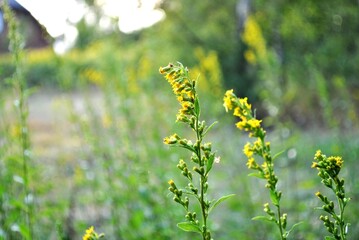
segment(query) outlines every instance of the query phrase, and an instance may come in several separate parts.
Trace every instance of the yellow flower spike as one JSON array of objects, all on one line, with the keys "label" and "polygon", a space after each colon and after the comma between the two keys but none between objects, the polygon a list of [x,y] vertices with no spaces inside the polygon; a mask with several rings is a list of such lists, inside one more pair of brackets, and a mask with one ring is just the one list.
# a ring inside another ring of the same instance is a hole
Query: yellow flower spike
[{"label": "yellow flower spike", "polygon": [[90,240],[94,232],[94,228],[92,225],[91,227],[87,229],[84,236],[83,235],[83,240]]},{"label": "yellow flower spike", "polygon": [[253,129],[255,129],[260,128],[262,120],[253,119],[249,119],[251,120],[247,120],[249,121],[247,122],[249,126]]},{"label": "yellow flower spike", "polygon": [[248,141],[247,143],[244,147],[243,151],[245,155],[249,158],[251,158],[253,155],[253,150],[250,143]]}]

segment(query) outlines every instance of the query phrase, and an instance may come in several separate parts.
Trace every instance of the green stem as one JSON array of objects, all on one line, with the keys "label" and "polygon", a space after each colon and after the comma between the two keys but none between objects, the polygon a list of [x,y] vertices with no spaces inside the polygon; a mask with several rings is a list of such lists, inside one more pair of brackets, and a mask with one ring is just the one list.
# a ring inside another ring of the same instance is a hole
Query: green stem
[{"label": "green stem", "polygon": [[340,224],[340,235],[342,240],[345,240],[346,239],[345,232],[344,215],[343,217],[344,211],[344,206],[342,200],[338,197],[337,197],[339,205],[340,211],[339,226]]},{"label": "green stem", "polygon": [[280,234],[282,240],[286,240],[286,237],[283,236],[283,231],[281,217],[281,211],[279,203],[278,204],[277,209],[278,219],[278,223]]},{"label": "green stem", "polygon": [[[263,152],[266,152],[265,156],[263,153],[263,157],[268,166],[268,170],[270,175],[270,179],[275,179],[274,169],[272,167],[272,159],[269,150],[265,147],[265,143],[264,139],[265,135],[262,136],[264,137],[260,137],[262,144],[263,147],[264,145]],[[282,240],[286,240],[286,237],[284,237],[283,232],[283,226],[281,216],[280,199],[278,199],[278,204],[275,204],[277,211],[278,216],[277,217],[278,222],[277,224],[279,228],[280,235]],[[276,182],[275,184],[271,186],[271,190],[272,192],[273,190],[277,197],[278,193],[278,192],[276,188]]]},{"label": "green stem", "polygon": [[[203,223],[202,236],[203,240],[207,240],[207,217],[205,200],[204,195],[204,186],[206,182],[206,178],[207,178],[205,175],[201,174],[200,183],[200,201]],[[200,111],[198,108],[198,114],[195,114],[195,119],[196,117],[195,124],[195,128],[196,136],[198,144],[197,152],[196,154],[199,160],[200,169],[204,166],[204,162],[202,162],[201,149],[202,138],[201,134],[199,130],[199,115]]]}]

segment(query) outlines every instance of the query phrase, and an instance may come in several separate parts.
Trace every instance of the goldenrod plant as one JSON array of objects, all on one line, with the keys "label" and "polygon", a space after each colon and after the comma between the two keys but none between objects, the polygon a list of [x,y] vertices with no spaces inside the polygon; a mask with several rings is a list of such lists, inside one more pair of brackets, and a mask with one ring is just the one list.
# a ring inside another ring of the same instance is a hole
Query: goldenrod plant
[{"label": "goldenrod plant", "polygon": [[[257,119],[247,98],[238,98],[233,92],[233,90],[229,90],[225,93],[224,100],[224,106],[227,112],[233,109],[233,115],[240,118],[240,120],[236,125],[238,129],[249,132],[249,137],[257,139],[253,142],[248,142],[244,147],[243,151],[248,159],[247,164],[248,168],[254,170],[255,172],[249,175],[264,179],[266,182],[265,186],[269,191],[271,204],[267,203],[264,204],[264,211],[267,216],[259,216],[252,218],[255,220],[267,220],[276,224],[279,231],[280,239],[284,240],[287,239],[288,235],[297,224],[293,225],[291,229],[287,231],[287,213],[283,212],[281,205],[282,192],[278,190],[277,185],[278,181],[278,177],[275,173],[274,168],[274,160],[277,156],[272,156],[270,142],[266,140],[266,131],[261,127],[262,120]],[[255,158],[255,156],[258,156],[264,160],[260,163]],[[274,205],[275,210],[271,210]]]},{"label": "goldenrod plant", "polygon": [[325,239],[345,240],[348,232],[348,228],[349,224],[345,222],[344,211],[347,204],[350,200],[346,195],[344,185],[345,182],[343,178],[339,178],[339,173],[342,167],[344,162],[342,158],[338,156],[330,156],[328,157],[321,152],[319,149],[314,156],[314,161],[311,168],[316,168],[318,171],[318,175],[321,179],[322,184],[328,188],[333,192],[336,197],[337,201],[337,206],[336,208],[334,202],[320,192],[319,191],[315,194],[322,202],[324,206],[317,208],[322,210],[329,215],[321,215],[320,218],[327,230],[332,236]]},{"label": "goldenrod plant", "polygon": [[[196,90],[198,78],[192,79],[189,74],[189,70],[180,63],[176,65],[172,64],[160,68],[159,72],[163,74],[172,87],[174,93],[181,106],[177,116],[177,122],[181,122],[189,126],[195,132],[195,138],[194,142],[175,134],[168,137],[164,138],[164,143],[171,146],[184,148],[192,153],[190,161],[180,159],[177,167],[188,181],[188,185],[183,189],[178,187],[172,179],[168,181],[169,186],[169,190],[173,195],[173,200],[184,208],[186,212],[186,221],[176,224],[180,229],[190,232],[195,232],[201,234],[203,240],[208,240],[212,239],[212,234],[208,222],[208,218],[212,210],[221,202],[234,195],[224,196],[215,201],[208,198],[209,183],[208,185],[209,174],[215,162],[219,162],[220,158],[212,149],[212,144],[209,142],[204,142],[204,137],[214,124],[207,126],[205,122],[200,119],[201,112],[199,98]],[[199,218],[192,201],[193,198],[199,205],[201,218]],[[193,165],[192,169],[189,165]]]}]

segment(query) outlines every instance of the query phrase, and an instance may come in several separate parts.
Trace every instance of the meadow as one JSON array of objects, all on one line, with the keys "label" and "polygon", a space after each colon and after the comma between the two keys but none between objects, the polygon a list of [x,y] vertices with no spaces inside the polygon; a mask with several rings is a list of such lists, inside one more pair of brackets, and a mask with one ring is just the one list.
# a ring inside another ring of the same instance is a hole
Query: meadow
[{"label": "meadow", "polygon": [[[197,233],[181,231],[176,224],[184,221],[186,212],[173,201],[173,194],[168,189],[172,179],[179,187],[188,185],[177,167],[179,159],[191,159],[187,149],[167,147],[163,140],[174,132],[190,140],[194,132],[175,117],[180,106],[172,92],[171,87],[159,72],[159,68],[182,59],[168,59],[168,55],[158,56],[155,50],[134,47],[129,49],[117,48],[115,43],[110,41],[96,42],[83,50],[76,49],[62,56],[55,55],[51,49],[24,51],[15,40],[14,52],[8,55],[1,56],[0,127],[0,239],[80,239],[91,226],[99,233],[105,233],[104,239],[199,239]],[[270,142],[273,155],[282,152],[275,160],[275,171],[279,179],[276,187],[282,191],[281,207],[288,213],[288,226],[300,222],[287,239],[323,239],[328,233],[319,217],[324,212],[317,208],[323,205],[316,195],[318,191],[336,199],[321,183],[317,170],[312,168],[315,153],[319,149],[329,156],[340,156],[345,160],[339,176],[345,179],[346,195],[352,199],[346,208],[345,219],[349,224],[347,239],[355,239],[359,234],[358,214],[359,183],[357,179],[359,150],[358,125],[357,119],[342,115],[338,119],[327,104],[327,122],[336,122],[328,127],[322,126],[321,120],[308,126],[301,126],[284,118],[278,118],[265,112],[260,100],[255,101],[249,98],[254,114],[258,116]],[[234,194],[216,207],[209,217],[208,222],[213,239],[279,239],[277,229],[271,223],[251,219],[256,216],[263,215],[263,204],[272,201],[263,181],[250,175],[253,171],[247,167],[247,156],[242,149],[249,140],[248,134],[237,129],[235,125],[238,120],[222,106],[226,90],[220,62],[216,53],[197,48],[194,63],[189,67],[191,79],[198,79],[196,87],[201,107],[201,117],[208,125],[217,121],[204,137],[211,145],[217,157],[213,165],[208,183],[210,189],[206,195],[213,200],[225,195]],[[299,110],[308,102],[304,101],[292,107]],[[344,106],[352,106],[349,99],[341,99]],[[270,99],[270,93],[268,89],[265,97]],[[323,93],[322,100],[330,99]],[[277,106],[285,116],[286,111]],[[200,211],[197,205],[193,211]]]}]

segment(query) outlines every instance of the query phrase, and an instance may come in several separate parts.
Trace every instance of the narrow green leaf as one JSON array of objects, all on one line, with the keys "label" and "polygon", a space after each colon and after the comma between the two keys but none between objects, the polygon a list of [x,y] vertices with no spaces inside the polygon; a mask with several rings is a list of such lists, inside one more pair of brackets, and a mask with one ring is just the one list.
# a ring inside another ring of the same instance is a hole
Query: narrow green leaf
[{"label": "narrow green leaf", "polygon": [[184,231],[189,232],[196,232],[201,234],[202,233],[200,227],[197,225],[193,223],[189,222],[180,222],[182,223],[178,223],[177,226]]},{"label": "narrow green leaf", "polygon": [[261,220],[270,221],[271,222],[276,220],[274,218],[272,219],[266,216],[255,216],[257,217],[253,217],[252,220]]},{"label": "narrow green leaf", "polygon": [[289,231],[287,231],[287,237],[290,233],[290,232],[294,230],[294,228],[295,228],[304,222],[302,221],[300,222],[299,222],[295,224],[291,227]]},{"label": "narrow green leaf", "polygon": [[186,145],[176,145],[173,147],[179,147],[187,149],[195,153],[196,153],[196,151],[193,147]]},{"label": "narrow green leaf", "polygon": [[279,206],[279,200],[275,191],[271,190],[270,191],[270,197],[272,202],[275,206]]},{"label": "narrow green leaf", "polygon": [[214,154],[211,154],[207,162],[206,174],[209,173],[212,168],[214,162],[215,156]]},{"label": "narrow green leaf", "polygon": [[265,179],[264,175],[262,173],[258,172],[256,172],[248,174],[248,176],[256,177],[261,179]]},{"label": "narrow green leaf", "polygon": [[284,150],[281,151],[277,153],[273,156],[273,160],[274,160],[286,151]]},{"label": "narrow green leaf", "polygon": [[196,116],[199,118],[200,114],[200,106],[198,97],[196,97],[195,100],[194,104]]},{"label": "narrow green leaf", "polygon": [[335,240],[335,238],[328,236],[327,237],[326,235],[325,240]]},{"label": "narrow green leaf", "polygon": [[216,120],[215,122],[214,122],[204,130],[204,134],[203,132],[202,137],[204,137],[207,133],[214,125],[218,123]]},{"label": "narrow green leaf", "polygon": [[208,213],[209,214],[214,208],[218,206],[218,204],[219,204],[224,201],[231,197],[235,196],[235,194],[228,194],[230,195],[223,196],[214,202],[214,204],[209,208]]}]

